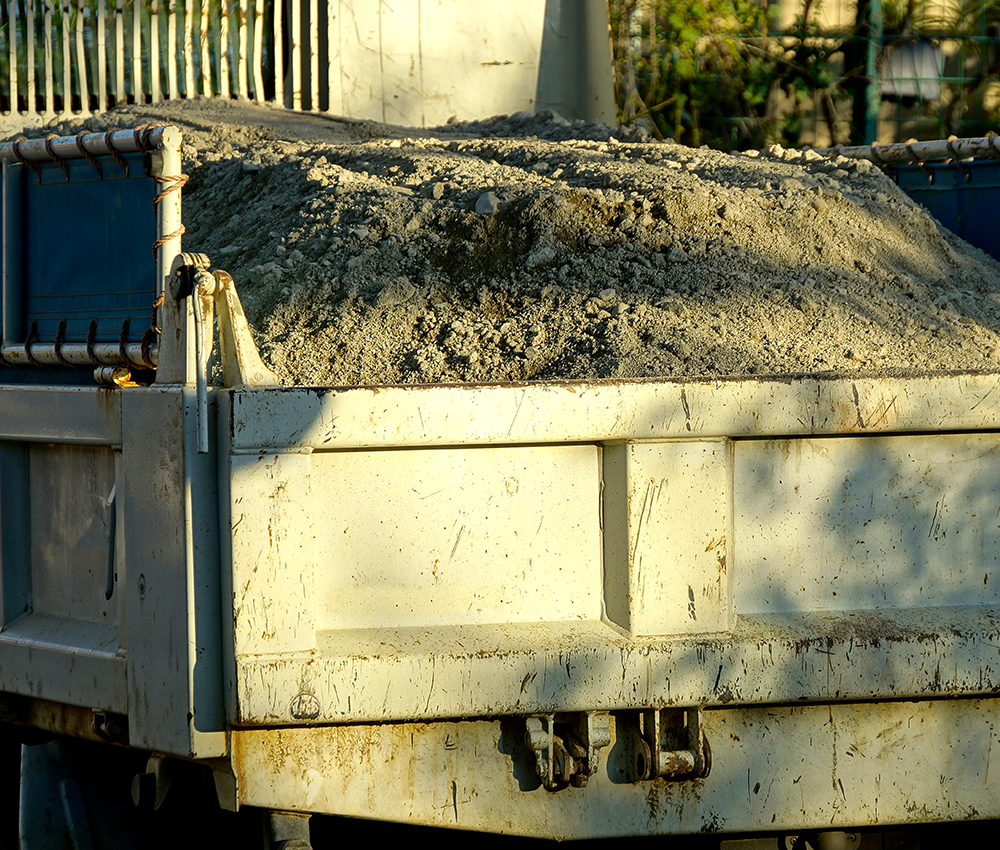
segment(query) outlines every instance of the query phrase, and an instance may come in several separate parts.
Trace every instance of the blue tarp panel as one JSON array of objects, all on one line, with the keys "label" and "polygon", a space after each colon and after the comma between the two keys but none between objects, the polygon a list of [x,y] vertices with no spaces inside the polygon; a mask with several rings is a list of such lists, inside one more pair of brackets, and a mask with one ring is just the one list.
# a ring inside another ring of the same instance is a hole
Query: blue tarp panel
[{"label": "blue tarp panel", "polygon": [[939,222],[950,230],[994,257],[1000,260],[1000,238],[997,221],[993,218],[1000,204],[1000,160],[987,160],[962,163],[969,177],[953,163],[926,163],[930,176],[915,165],[892,166],[897,173],[898,185],[912,198],[926,207]]},{"label": "blue tarp panel", "polygon": [[[4,282],[5,344],[23,343],[33,322],[37,321],[38,341],[53,342],[61,319],[66,319],[65,342],[86,342],[91,321],[97,319],[97,342],[118,342],[124,319],[131,322],[129,341],[137,342],[150,323],[158,283],[152,246],[156,238],[156,222],[152,202],[158,187],[143,171],[141,154],[126,155],[131,175],[127,180],[121,167],[109,157],[101,157],[103,180],[85,159],[68,161],[71,181],[56,163],[42,163],[39,176],[18,164],[7,165],[4,178],[3,254],[0,266]],[[24,210],[20,217],[10,214],[17,209]]]}]

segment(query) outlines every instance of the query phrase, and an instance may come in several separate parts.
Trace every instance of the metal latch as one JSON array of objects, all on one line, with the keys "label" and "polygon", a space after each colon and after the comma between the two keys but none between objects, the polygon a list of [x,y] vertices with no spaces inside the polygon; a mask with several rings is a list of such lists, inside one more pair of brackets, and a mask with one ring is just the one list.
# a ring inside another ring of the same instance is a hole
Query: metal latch
[{"label": "metal latch", "polygon": [[700,707],[668,708],[644,710],[628,716],[623,723],[619,721],[619,739],[630,744],[633,752],[631,780],[635,782],[661,777],[678,780],[700,779],[707,777],[711,769],[711,749],[703,731]]},{"label": "metal latch", "polygon": [[606,712],[576,712],[578,713],[538,715],[525,718],[527,746],[535,753],[537,773],[544,787],[553,790],[571,785],[575,787],[585,787],[598,768],[599,761],[598,750],[610,745],[610,715]]},{"label": "metal latch", "polygon": [[188,297],[192,299],[194,316],[195,370],[199,453],[207,453],[209,449],[207,388],[210,357],[213,345],[213,324],[218,321],[220,356],[224,381],[227,387],[257,386],[279,386],[277,379],[262,362],[253,340],[231,276],[223,270],[210,270],[210,259],[204,254],[182,253],[175,260],[172,273],[174,299],[178,301]]}]

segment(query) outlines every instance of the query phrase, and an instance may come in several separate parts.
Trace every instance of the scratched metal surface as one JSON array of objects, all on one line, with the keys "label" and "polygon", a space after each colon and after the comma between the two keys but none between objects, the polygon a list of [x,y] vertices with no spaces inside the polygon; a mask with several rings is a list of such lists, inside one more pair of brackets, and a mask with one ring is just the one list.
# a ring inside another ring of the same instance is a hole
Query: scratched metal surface
[{"label": "scratched metal surface", "polygon": [[233,762],[244,803],[351,815],[365,818],[563,839],[708,832],[789,831],[996,818],[1000,810],[991,764],[993,743],[999,743],[995,699],[723,709],[703,712],[704,728],[713,750],[713,767],[707,779],[683,782],[655,781],[630,784],[627,779],[629,752],[614,732],[611,746],[602,751],[599,770],[586,787],[549,792],[539,786],[523,743],[524,723],[506,720],[235,731],[233,738]]},{"label": "scratched metal surface", "polygon": [[951,375],[898,380],[784,379],[234,392],[230,398],[228,507],[231,523],[234,671],[231,715],[237,723],[272,725],[434,719],[662,705],[717,705],[987,694],[1000,686],[1000,666],[989,648],[996,639],[998,530],[996,375]]},{"label": "scratched metal surface", "polygon": [[232,449],[237,451],[352,448],[433,445],[540,443],[700,437],[739,437],[989,429],[1000,427],[1000,374],[959,373],[907,378],[842,378],[790,377],[619,382],[611,381],[516,384],[265,390],[244,390],[233,394]]}]

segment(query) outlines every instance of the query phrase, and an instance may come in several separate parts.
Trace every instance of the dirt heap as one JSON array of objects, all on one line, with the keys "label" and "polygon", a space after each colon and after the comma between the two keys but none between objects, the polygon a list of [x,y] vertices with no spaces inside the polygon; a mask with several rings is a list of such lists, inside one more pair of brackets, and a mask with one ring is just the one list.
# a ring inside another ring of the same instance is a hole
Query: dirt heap
[{"label": "dirt heap", "polygon": [[774,148],[734,155],[643,140],[643,135],[546,115],[516,115],[422,132],[218,101],[123,109],[55,132],[96,131],[166,120],[184,129],[188,184],[184,193],[185,250],[202,251],[234,275],[263,357],[287,384],[335,385],[820,372],[879,373],[902,370],[995,369],[1000,358],[1000,264],[947,232],[870,163]]}]

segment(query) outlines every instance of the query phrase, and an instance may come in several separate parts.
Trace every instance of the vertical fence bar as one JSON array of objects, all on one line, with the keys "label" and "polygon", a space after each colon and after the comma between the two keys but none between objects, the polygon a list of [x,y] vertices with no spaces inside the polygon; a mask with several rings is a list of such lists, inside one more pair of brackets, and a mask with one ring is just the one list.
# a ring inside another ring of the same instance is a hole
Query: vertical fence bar
[{"label": "vertical fence bar", "polygon": [[209,9],[209,0],[201,0],[201,17],[200,40],[201,64],[202,92],[205,97],[212,97],[211,71],[209,37],[210,26]]},{"label": "vertical fence bar", "polygon": [[26,0],[26,13],[25,17],[26,37],[26,107],[28,115],[37,113],[36,85],[35,72],[35,15],[34,0]]},{"label": "vertical fence bar", "polygon": [[63,0],[61,26],[62,36],[63,100],[62,114],[72,114],[72,77],[71,54],[70,21],[70,7],[69,0]]},{"label": "vertical fence bar", "polygon": [[229,98],[231,94],[229,80],[229,13],[227,0],[220,0],[220,16],[219,39],[220,52],[219,65],[220,95],[224,98]]},{"label": "vertical fence bar", "polygon": [[301,110],[302,59],[301,54],[301,0],[292,0],[290,38],[291,43],[292,87],[292,105],[295,110]]},{"label": "vertical fence bar", "polygon": [[168,0],[168,23],[167,38],[168,42],[167,55],[169,96],[171,100],[177,99],[179,95],[177,66],[179,54],[177,46],[177,21],[176,0]]},{"label": "vertical fence bar", "polygon": [[[339,94],[341,90],[340,71],[339,21],[340,17],[339,0],[327,0],[327,47],[328,51],[327,66],[327,113],[341,112],[341,99]],[[333,56],[337,56],[336,64]]]},{"label": "vertical fence bar", "polygon": [[142,37],[141,16],[142,6],[141,2],[134,2],[133,9],[132,69],[132,80],[134,103],[139,104],[144,103],[144,90],[142,80]]},{"label": "vertical fence bar", "polygon": [[248,98],[247,66],[247,27],[248,7],[247,0],[240,0],[238,13],[239,17],[238,38],[238,86],[239,96],[244,99]]},{"label": "vertical fence bar", "polygon": [[107,53],[106,20],[106,0],[98,0],[97,35],[97,66],[98,74],[97,109],[101,111],[108,109]]},{"label": "vertical fence bar", "polygon": [[183,51],[185,63],[185,85],[184,96],[189,99],[195,95],[194,64],[193,36],[193,0],[185,0],[184,25],[184,47]]},{"label": "vertical fence bar", "polygon": [[156,103],[162,101],[161,82],[161,66],[159,30],[159,5],[158,0],[150,0],[150,49],[149,60],[152,102]]},{"label": "vertical fence bar", "polygon": [[274,39],[274,78],[275,100],[279,106],[284,106],[284,93],[283,80],[284,74],[283,61],[283,3],[278,0],[274,0],[272,7]]},{"label": "vertical fence bar", "polygon": [[8,4],[8,31],[7,36],[8,42],[9,64],[10,104],[10,114],[15,115],[19,112],[18,105],[17,31],[18,25],[17,9],[15,0],[11,0]]},{"label": "vertical fence bar", "polygon": [[115,11],[115,101],[117,106],[125,101],[124,68],[125,47],[124,42],[124,15],[123,0],[117,0]]},{"label": "vertical fence bar", "polygon": [[263,42],[264,20],[264,0],[255,0],[254,31],[254,57],[253,66],[255,98],[258,102],[264,102],[263,69]]},{"label": "vertical fence bar", "polygon": [[309,0],[310,28],[310,111],[319,111],[319,23],[318,4],[317,0]]},{"label": "vertical fence bar", "polygon": [[44,0],[43,22],[45,90],[45,103],[44,108],[47,116],[53,115],[55,111],[54,104],[54,58],[52,0]]},{"label": "vertical fence bar", "polygon": [[90,113],[89,102],[89,93],[84,36],[84,22],[86,11],[86,0],[79,0],[77,10],[76,29],[76,52],[77,70],[80,94],[81,113],[85,115]]}]

